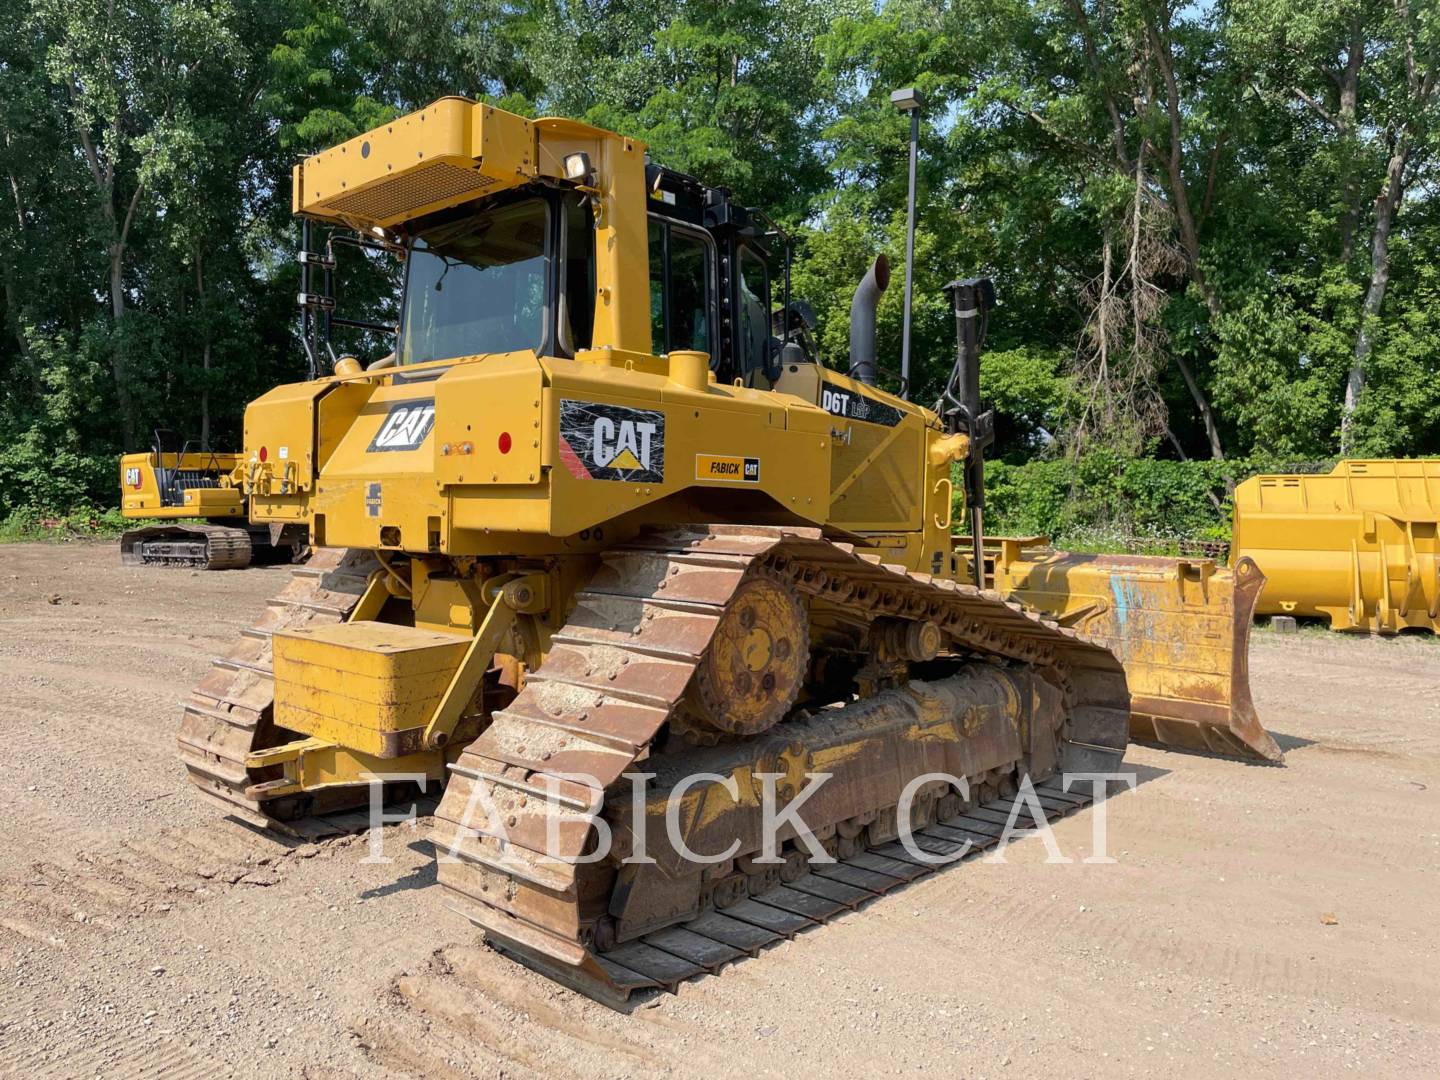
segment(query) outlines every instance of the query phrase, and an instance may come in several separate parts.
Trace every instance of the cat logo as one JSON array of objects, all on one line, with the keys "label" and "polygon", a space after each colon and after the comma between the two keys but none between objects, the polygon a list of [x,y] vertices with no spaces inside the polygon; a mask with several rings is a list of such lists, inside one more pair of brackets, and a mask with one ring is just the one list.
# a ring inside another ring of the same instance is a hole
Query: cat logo
[{"label": "cat logo", "polygon": [[125,485],[137,489],[141,488],[141,476],[139,467],[127,467],[125,471]]},{"label": "cat logo", "polygon": [[702,480],[739,483],[760,483],[760,458],[726,455],[696,454],[696,480]]},{"label": "cat logo", "polygon": [[368,448],[368,452],[384,452],[416,449],[425,441],[434,425],[435,402],[433,398],[399,403],[392,406],[381,426]]},{"label": "cat logo", "polygon": [[657,427],[656,423],[626,419],[616,420],[606,416],[597,416],[593,426],[593,458],[597,466],[619,470],[649,470],[651,466],[652,446]]},{"label": "cat logo", "polygon": [[604,403],[561,399],[559,455],[567,470],[578,479],[614,480],[643,483],[664,483],[665,413]]}]

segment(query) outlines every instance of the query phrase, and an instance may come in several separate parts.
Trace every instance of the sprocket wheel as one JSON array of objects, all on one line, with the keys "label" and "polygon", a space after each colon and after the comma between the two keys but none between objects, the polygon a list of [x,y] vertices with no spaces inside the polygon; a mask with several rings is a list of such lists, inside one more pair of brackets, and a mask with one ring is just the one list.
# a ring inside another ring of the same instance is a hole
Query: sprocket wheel
[{"label": "sprocket wheel", "polygon": [[743,581],[727,606],[687,693],[684,726],[700,736],[702,732],[734,736],[752,736],[769,729],[786,715],[801,690],[809,662],[809,638],[806,612],[789,581],[762,568]]}]

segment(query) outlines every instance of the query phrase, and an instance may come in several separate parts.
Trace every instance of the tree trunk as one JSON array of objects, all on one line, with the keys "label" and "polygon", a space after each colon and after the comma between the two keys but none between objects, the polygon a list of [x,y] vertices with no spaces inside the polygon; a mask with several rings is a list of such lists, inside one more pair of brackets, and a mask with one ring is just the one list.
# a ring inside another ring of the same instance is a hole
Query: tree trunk
[{"label": "tree trunk", "polygon": [[123,276],[123,263],[124,247],[118,241],[110,247],[109,284],[112,313],[112,371],[115,381],[124,445],[128,452],[137,448],[133,397],[131,393],[130,375],[126,361],[124,344],[120,337],[122,320],[125,313],[125,300]]},{"label": "tree trunk", "polygon": [[[29,348],[21,316],[21,310],[12,267],[7,260],[4,267],[4,289],[7,317],[16,340],[21,358],[29,359]],[[22,252],[27,228],[25,209],[18,178],[10,171],[7,175],[11,190],[20,241],[19,247]],[[10,144],[8,131],[5,137],[7,149]]]},{"label": "tree trunk", "polygon": [[[1336,125],[1341,136],[1348,140],[1354,136],[1357,111],[1359,74],[1363,60],[1365,40],[1363,21],[1358,16],[1354,22],[1340,89],[1340,103]],[[1355,233],[1360,209],[1358,203],[1355,178],[1352,173],[1345,178],[1342,198],[1344,203],[1340,223],[1341,263],[1348,264],[1353,254]]]},{"label": "tree trunk", "polygon": [[1165,87],[1166,109],[1170,132],[1169,153],[1165,160],[1170,192],[1191,278],[1199,289],[1212,319],[1218,317],[1221,309],[1218,295],[1208,280],[1201,265],[1198,232],[1184,176],[1182,114],[1179,92],[1169,45],[1167,24],[1163,31],[1148,25],[1150,44]]},{"label": "tree trunk", "polygon": [[17,294],[8,264],[4,271],[3,286],[7,320],[16,341],[21,359],[28,360],[29,356],[28,342],[24,331]]},{"label": "tree trunk", "polygon": [[1368,361],[1374,345],[1374,324],[1381,311],[1390,275],[1388,244],[1395,217],[1403,196],[1405,167],[1409,156],[1409,147],[1402,141],[1391,156],[1387,167],[1385,187],[1376,202],[1376,214],[1371,243],[1371,276],[1362,307],[1354,348],[1352,364],[1347,377],[1341,423],[1341,453],[1345,458],[1352,454],[1354,447],[1354,414],[1366,382]]},{"label": "tree trunk", "polygon": [[[137,180],[122,221],[117,213],[115,202],[115,163],[113,159],[102,160],[90,132],[77,108],[73,120],[83,156],[93,180],[101,210],[109,226],[109,286],[112,314],[112,370],[121,417],[122,433],[127,450],[136,446],[136,420],[128,372],[120,332],[126,306],[123,275],[123,262],[131,226],[144,189],[143,181]],[[79,87],[72,83],[68,88],[73,106],[78,106],[80,96]],[[112,122],[112,130],[118,141],[119,133],[118,122]]]},{"label": "tree trunk", "polygon": [[197,291],[199,300],[198,313],[203,329],[201,409],[201,424],[200,437],[202,450],[210,450],[210,417],[209,378],[212,356],[212,337],[210,320],[205,300],[205,287],[203,271],[203,256],[197,248],[196,261]]},{"label": "tree trunk", "polygon": [[1225,460],[1225,455],[1215,419],[1208,400],[1185,359],[1177,353],[1174,357],[1176,364],[1201,416],[1213,460]]},{"label": "tree trunk", "polygon": [[[1181,109],[1178,86],[1166,34],[1147,24],[1147,39],[1164,83],[1170,140],[1169,152],[1164,161],[1169,181],[1168,185],[1190,276],[1201,292],[1212,320],[1218,318],[1221,312],[1220,299],[1201,268],[1198,234],[1188,196],[1183,167]],[[1179,353],[1174,353],[1174,360],[1201,417],[1213,460],[1224,460],[1225,454],[1211,405],[1188,363]]]}]

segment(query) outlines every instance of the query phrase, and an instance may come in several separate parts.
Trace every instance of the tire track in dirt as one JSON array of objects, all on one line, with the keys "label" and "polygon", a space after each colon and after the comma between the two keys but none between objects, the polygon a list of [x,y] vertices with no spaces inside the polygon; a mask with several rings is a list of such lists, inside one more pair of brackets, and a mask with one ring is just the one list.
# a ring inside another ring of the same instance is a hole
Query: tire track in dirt
[{"label": "tire track in dirt", "polygon": [[[1227,929],[1229,940],[1184,924],[1166,926],[1163,911],[1150,918],[1136,918],[1130,913],[1076,902],[1076,889],[1065,890],[1058,881],[1055,893],[995,887],[1004,879],[997,876],[994,882],[977,882],[976,890],[966,895],[947,897],[927,907],[927,914],[939,927],[963,921],[997,930],[1009,927],[1046,927],[1046,936],[1068,941],[1091,940],[1101,944],[1108,960],[1144,971],[1158,970],[1290,999],[1387,1001],[1391,1010],[1422,1023],[1440,1023],[1440,1003],[1431,1000],[1424,980],[1411,975],[1406,964],[1385,964],[1369,970],[1338,961],[1328,954],[1317,919],[1316,933],[1308,937],[1292,928],[1280,929],[1246,912],[1237,912]],[[1187,893],[1187,882],[1176,881],[1176,890]]]},{"label": "tire track in dirt", "polygon": [[196,826],[163,829],[159,833],[128,839],[103,849],[81,852],[70,858],[32,863],[27,870],[0,878],[0,927],[43,945],[61,949],[95,934],[119,931],[134,919],[158,917],[216,899],[235,889],[273,887],[298,861],[322,854],[330,855],[349,844],[349,837],[318,846],[258,832],[227,818]]},{"label": "tire track in dirt", "polygon": [[63,1049],[45,1037],[43,1028],[37,1028],[17,1005],[0,1012],[0,1077],[31,1078],[104,1077],[108,1080],[140,1080],[145,1077],[160,1080],[227,1080],[236,1074],[223,1063],[168,1036],[143,1028],[141,1032],[107,1031],[86,1039],[78,1048],[70,1038]]},{"label": "tire track in dirt", "polygon": [[[379,1012],[352,1025],[363,1051],[375,1063],[404,1076],[464,1078],[495,1075],[500,1071],[563,1078],[575,1075],[577,1060],[593,1064],[586,1070],[601,1076],[627,1077],[670,1073],[723,1075],[734,1064],[720,1047],[700,1045],[703,1029],[649,1012],[643,1004],[628,1015],[610,1011],[525,969],[479,943],[447,946],[434,951],[424,969],[395,976],[382,996]],[[752,1075],[780,1075],[761,1068]]]}]

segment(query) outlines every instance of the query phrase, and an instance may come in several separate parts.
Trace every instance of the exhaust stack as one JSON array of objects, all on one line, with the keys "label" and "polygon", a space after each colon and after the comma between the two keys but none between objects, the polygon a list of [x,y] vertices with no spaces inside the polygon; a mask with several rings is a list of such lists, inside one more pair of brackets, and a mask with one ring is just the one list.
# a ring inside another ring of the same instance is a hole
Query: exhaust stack
[{"label": "exhaust stack", "polygon": [[877,379],[876,356],[876,312],[881,295],[889,285],[890,272],[887,257],[881,253],[855,290],[851,307],[849,342],[850,357],[849,376],[869,385],[875,385]]}]

